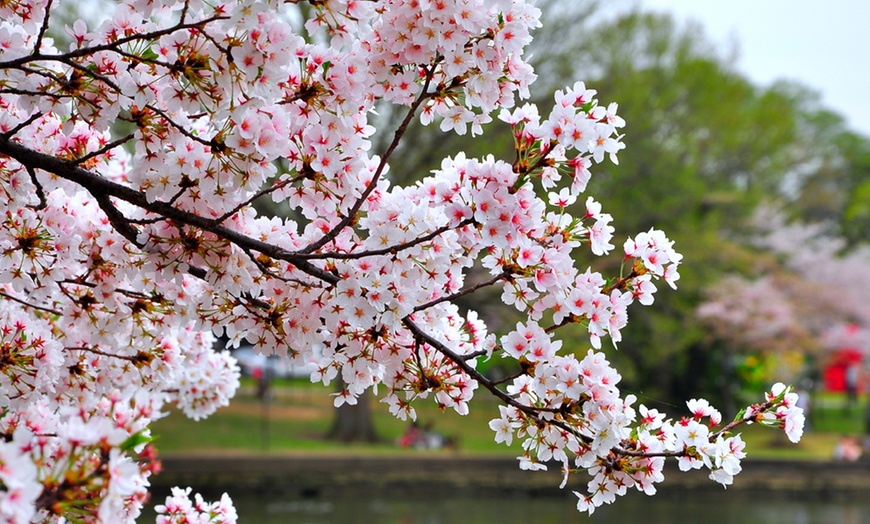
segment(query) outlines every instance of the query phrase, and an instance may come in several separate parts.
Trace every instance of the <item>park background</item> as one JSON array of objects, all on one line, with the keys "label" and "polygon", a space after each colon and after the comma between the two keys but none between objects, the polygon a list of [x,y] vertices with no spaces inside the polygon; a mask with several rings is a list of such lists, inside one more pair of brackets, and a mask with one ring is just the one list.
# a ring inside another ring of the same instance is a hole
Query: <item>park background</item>
[{"label": "park background", "polygon": [[[695,12],[662,10],[678,2],[541,2],[547,29],[538,33],[532,48],[539,77],[532,95],[544,114],[554,102],[543,95],[580,79],[598,91],[602,103],[616,102],[627,123],[619,165],[598,165],[589,187],[620,226],[617,239],[654,227],[667,231],[684,257],[678,291],[661,290],[653,308],[634,307],[619,348],[606,351],[622,375],[621,389],[677,418],[687,413],[671,399],[706,397],[731,417],[775,381],[793,382],[808,399],[808,431],[799,445],[791,447],[780,433],[749,426],[743,433],[751,458],[827,464],[846,435],[861,442],[867,434],[866,355],[870,348],[870,262],[866,245],[870,223],[870,144],[865,106],[852,109],[794,77],[760,80],[743,69],[743,57],[758,51],[741,47],[736,29],[728,40],[712,38],[703,24],[689,19]],[[480,397],[470,415],[462,417],[431,404],[418,406],[419,422],[450,442],[440,449],[398,445],[409,424],[393,419],[375,397],[364,397],[357,407],[332,408],[332,390],[300,378],[279,377],[281,364],[269,361],[268,372],[250,367],[235,402],[204,421],[194,422],[180,416],[167,417],[152,428],[168,469],[156,486],[184,475],[182,457],[199,457],[218,464],[240,463],[252,457],[353,457],[422,460],[469,457],[511,460],[521,452],[496,444],[486,423],[498,414],[496,404]],[[461,148],[469,157],[487,154],[508,158],[513,148],[508,129],[493,123],[481,140],[442,134],[435,128],[413,127],[391,165],[390,176],[399,185],[418,179]],[[476,296],[462,305],[480,311],[494,331],[507,331],[518,319],[493,296]],[[866,93],[866,49],[852,49],[853,79]],[[319,492],[306,494],[302,488],[300,505],[283,508],[308,508],[307,521],[318,522]],[[566,349],[586,352],[585,335],[579,331],[564,336]],[[486,364],[490,374],[506,376],[515,373],[496,358]],[[385,110],[379,117],[385,128],[395,127],[396,116]],[[842,515],[821,515],[811,522],[847,522]],[[846,2],[831,11],[841,15],[857,4]],[[558,502],[576,520],[568,498]],[[207,475],[194,488],[209,489]],[[279,214],[287,211],[277,207],[260,211]],[[783,11],[800,7],[780,1]],[[619,254],[608,262],[618,268]],[[858,508],[858,520],[870,510]]]}]

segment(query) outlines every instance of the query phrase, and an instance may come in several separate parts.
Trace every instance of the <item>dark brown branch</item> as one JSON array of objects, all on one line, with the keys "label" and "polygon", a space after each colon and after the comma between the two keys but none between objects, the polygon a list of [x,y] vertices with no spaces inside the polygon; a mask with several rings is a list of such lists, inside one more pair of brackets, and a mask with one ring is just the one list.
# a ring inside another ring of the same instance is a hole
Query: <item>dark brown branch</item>
[{"label": "dark brown branch", "polygon": [[[148,301],[156,303],[160,302],[163,298],[138,291],[120,288],[115,288],[113,292],[121,294],[129,298],[148,300]],[[74,279],[66,279],[58,281],[59,284],[68,284],[82,286],[94,289],[99,286],[97,284],[86,280],[82,277],[78,277]]]},{"label": "dark brown branch", "polygon": [[613,450],[614,454],[632,457],[637,457],[650,458],[654,457],[675,458],[686,456],[687,454],[686,450],[680,451],[654,452],[628,450],[616,447]]},{"label": "dark brown branch", "polygon": [[[0,135],[5,138],[10,138],[43,116],[43,112],[37,112],[32,115],[26,120],[20,123],[13,128],[7,132]],[[39,93],[32,93],[35,95],[39,95]],[[3,89],[0,93],[5,92]]]},{"label": "dark brown branch", "polygon": [[[250,205],[255,201],[260,198],[297,181],[305,177],[306,176],[301,174],[287,180],[274,184],[270,187],[262,189],[250,198],[239,204],[231,210],[227,212],[223,215],[213,220],[214,224],[220,224],[230,218],[246,206]],[[307,257],[311,259],[315,257]]]},{"label": "dark brown branch", "polygon": [[389,158],[398,146],[417,110],[425,100],[432,97],[434,93],[427,93],[436,68],[434,63],[427,72],[420,94],[410,107],[403,121],[394,133],[393,140],[385,151],[375,172],[368,186],[346,216],[318,241],[299,251],[299,254],[308,254],[318,250],[336,238],[340,232],[350,225],[354,220],[360,208],[377,186],[380,178],[386,168]]},{"label": "dark brown branch", "polygon": [[46,195],[45,197],[44,189],[39,181],[33,168],[27,165],[26,169],[36,189],[36,193],[39,200],[39,204],[31,208],[37,211],[47,208]]},{"label": "dark brown branch", "polygon": [[485,287],[491,286],[498,282],[507,278],[506,274],[499,274],[489,280],[477,284],[463,289],[453,294],[444,296],[429,302],[416,306],[413,311],[418,312],[443,302],[447,301],[451,301],[474,292]]},{"label": "dark brown branch", "polygon": [[61,60],[61,62],[82,73],[82,75],[101,81],[118,93],[122,93],[122,89],[113,81],[109,78],[96,72],[92,69],[78,63],[72,60]]},{"label": "dark brown branch", "polygon": [[620,290],[624,289],[627,284],[634,278],[640,275],[633,269],[628,275],[619,279],[609,286],[605,287],[602,291],[602,294],[609,295],[614,290]]},{"label": "dark brown branch", "polygon": [[59,95],[61,94],[47,92],[26,90],[10,87],[4,87],[0,90],[0,94],[11,94],[25,96],[52,98],[56,100],[61,100],[67,98],[73,98],[69,95]]},{"label": "dark brown branch", "polygon": [[53,0],[48,0],[44,8],[45,12],[45,16],[43,20],[38,34],[36,40],[34,47],[34,53],[38,54],[42,44],[44,37],[49,25],[50,16],[52,7]]},{"label": "dark brown branch", "polygon": [[772,408],[773,406],[772,402],[768,401],[758,405],[743,417],[731,422],[710,436],[711,442],[720,436],[730,431],[736,427],[745,423],[756,422],[758,415],[766,412]]},{"label": "dark brown branch", "polygon": [[525,374],[525,373],[521,371],[514,374],[493,382],[493,385],[499,385],[503,384],[520,377],[521,376]]},{"label": "dark brown branch", "polygon": [[83,351],[106,357],[112,358],[116,358],[121,360],[125,360],[135,364],[141,362],[141,358],[135,355],[131,356],[125,355],[120,355],[109,353],[96,349],[89,347],[64,347],[63,349],[67,351]]},{"label": "dark brown branch", "polygon": [[138,240],[139,231],[131,225],[129,221],[111,201],[109,197],[104,194],[92,192],[100,207],[106,215],[115,230],[131,243],[140,249],[144,249],[144,244]]},{"label": "dark brown branch", "polygon": [[286,283],[293,283],[308,288],[321,287],[316,284],[309,282],[305,282],[299,279],[290,277],[285,277],[273,271],[267,264],[263,262],[253,253],[249,250],[245,250],[245,253],[249,258],[258,268],[263,274]]},{"label": "dark brown branch", "polygon": [[30,55],[0,63],[0,69],[19,68],[28,62],[43,61],[62,61],[87,56],[102,51],[115,51],[115,48],[134,41],[150,41],[175,32],[187,29],[200,29],[211,22],[228,19],[228,16],[213,16],[196,22],[181,23],[169,28],[159,30],[148,33],[136,34],[107,43],[77,49],[67,53],[50,55],[37,52]]},{"label": "dark brown branch", "polygon": [[[144,193],[105,178],[82,168],[69,161],[32,150],[6,138],[0,137],[0,154],[8,155],[23,165],[47,171],[67,180],[79,184],[97,198],[101,205],[111,210],[114,206],[107,199],[111,197],[124,201],[150,212],[171,219],[176,222],[210,232],[244,249],[256,251],[271,258],[288,262],[301,271],[330,284],[337,284],[339,277],[313,264],[297,254],[272,244],[245,235],[221,225],[215,225],[211,219],[181,210],[161,201],[150,201]],[[121,226],[124,237],[131,240],[135,228]],[[119,224],[125,223],[130,226],[126,218],[118,212],[115,216]]]},{"label": "dark brown branch", "polygon": [[176,122],[171,118],[162,110],[150,104],[145,107],[154,112],[162,118],[172,127],[186,137],[210,149],[213,145],[212,141],[206,140],[192,133]]},{"label": "dark brown branch", "polygon": [[489,353],[485,350],[479,350],[463,355],[459,356],[465,360],[470,360],[479,357],[487,355]]},{"label": "dark brown branch", "polygon": [[61,316],[61,312],[56,310],[32,304],[25,301],[16,297],[10,295],[4,292],[0,292],[0,297],[2,297],[16,302],[26,307],[41,311],[55,315]]},{"label": "dark brown branch", "polygon": [[488,379],[477,370],[468,364],[466,360],[439,341],[426,333],[418,326],[414,322],[410,317],[405,317],[402,322],[417,339],[427,344],[442,354],[454,363],[458,367],[469,376],[480,383],[494,395],[508,405],[514,407],[531,416],[537,417],[541,410],[535,407],[522,404],[506,393],[496,387],[493,382]]},{"label": "dark brown branch", "polygon": [[[743,424],[756,422],[759,415],[763,414],[773,407],[773,403],[768,401],[759,405],[753,406],[749,412],[744,416],[731,422],[717,431],[709,435],[708,439],[711,443],[716,441],[722,435]],[[621,455],[635,457],[682,457],[688,454],[686,450],[681,451],[663,452],[650,452],[627,450],[620,448],[615,448],[614,453]]]},{"label": "dark brown branch", "polygon": [[[562,413],[561,408],[548,408],[525,405],[498,388],[495,383],[487,378],[469,364],[463,356],[456,353],[442,343],[426,333],[408,316],[401,320],[413,335],[430,346],[450,360],[461,370],[488,390],[496,397],[506,404],[517,409],[536,420],[540,420],[540,415],[545,412],[554,413]],[[554,418],[545,423],[556,426],[588,444],[593,439],[581,433],[578,428],[570,426],[562,420]]]},{"label": "dark brown branch", "polygon": [[338,252],[327,252],[315,253],[303,256],[307,259],[354,259],[398,253],[412,247],[431,240],[444,233],[450,230],[463,227],[474,222],[474,219],[467,219],[454,226],[444,226],[435,230],[428,234],[408,242],[384,248],[372,250],[357,252],[342,253]]},{"label": "dark brown branch", "polygon": [[74,160],[73,163],[80,165],[91,159],[96,157],[124,144],[134,138],[134,134],[131,133],[124,137],[118,139],[107,144],[103,147]]},{"label": "dark brown branch", "polygon": [[551,325],[544,329],[545,332],[549,334],[560,328],[572,323],[580,322],[582,318],[572,314],[570,314],[565,316],[565,317],[560,323]]}]

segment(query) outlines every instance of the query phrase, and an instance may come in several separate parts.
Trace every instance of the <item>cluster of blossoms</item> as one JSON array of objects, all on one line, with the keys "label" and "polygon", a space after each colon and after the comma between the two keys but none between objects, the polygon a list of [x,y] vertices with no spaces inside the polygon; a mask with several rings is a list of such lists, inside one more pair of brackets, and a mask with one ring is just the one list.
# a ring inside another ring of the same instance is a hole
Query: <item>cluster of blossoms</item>
[{"label": "cluster of blossoms", "polygon": [[571,473],[586,471],[593,478],[587,483],[587,492],[574,492],[578,499],[578,510],[593,513],[596,507],[613,502],[633,487],[651,496],[656,493],[656,484],[664,480],[663,469],[666,457],[677,457],[680,470],[708,468],[711,479],[727,486],[741,470],[744,444],[739,434],[733,436],[730,431],[742,424],[758,423],[784,430],[793,443],[802,437],[804,422],[803,410],[796,406],[797,395],[790,388],[778,382],[766,395],[766,402],[743,409],[733,421],[723,426],[721,414],[704,399],[692,399],[686,403],[691,415],[674,422],[658,411],[641,405],[634,409],[635,397],[630,395],[622,399],[616,386],[621,377],[609,364],[604,355],[591,351],[579,362],[572,356],[557,356],[547,361],[533,364],[533,373],[516,378],[507,389],[510,399],[507,406],[500,406],[500,417],[491,421],[490,426],[496,433],[496,441],[510,445],[515,437],[522,440],[523,455],[519,457],[522,469],[547,469],[547,462],[561,463],[565,486]]},{"label": "cluster of blossoms", "polygon": [[[534,105],[515,106],[535,76],[522,54],[541,13],[523,0],[330,0],[314,2],[306,39],[289,21],[287,1],[235,0],[214,4],[193,0],[123,0],[93,28],[82,20],[53,33],[66,35],[68,46],[52,42],[56,1],[24,0],[0,4],[0,304],[0,518],[7,522],[52,521],[131,522],[147,497],[148,477],[157,469],[148,428],[172,404],[192,418],[202,418],[228,402],[238,388],[238,368],[228,352],[213,349],[216,335],[318,367],[311,379],[328,384],[340,375],[344,386],[334,403],[354,403],[363,391],[381,385],[382,399],[398,418],[415,417],[413,401],[431,396],[438,405],[465,414],[476,390],[483,388],[505,402],[496,439],[525,438],[521,467],[535,470],[551,459],[589,471],[593,477],[581,508],[606,502],[630,480],[650,494],[661,477],[662,456],[679,456],[690,468],[702,462],[723,482],[739,470],[740,438],[702,432],[699,420],[714,414],[697,401],[701,415],[678,425],[641,406],[638,421],[631,398],[619,398],[618,375],[599,352],[580,359],[562,350],[555,331],[574,322],[585,326],[595,349],[605,336],[618,343],[631,303],[651,304],[658,278],[674,286],[681,257],[663,233],[652,230],[625,241],[622,273],[611,278],[574,265],[580,247],[602,256],[614,249],[612,219],[591,196],[574,216],[571,206],[585,190],[592,166],[622,149],[617,105],[601,106],[582,82],[555,94],[555,109],[543,121]],[[478,134],[496,109],[515,134],[515,160],[446,158],[432,175],[408,187],[391,187],[383,174],[410,121],[439,122],[444,131]],[[454,304],[459,297],[493,286],[528,319],[498,338],[480,318]],[[227,498],[211,505],[177,490],[159,510],[161,522],[233,522],[236,516]],[[801,433],[792,397],[774,391],[766,403],[753,407],[738,422],[780,423],[792,436]],[[407,113],[381,157],[369,154],[374,129],[367,118],[379,102],[397,105]],[[517,360],[523,371],[505,390],[476,371],[477,360],[497,355]],[[252,204],[267,197],[294,210],[297,220],[260,216]]]},{"label": "cluster of blossoms", "polygon": [[177,487],[172,489],[171,494],[162,505],[158,505],[154,508],[157,514],[156,524],[186,524],[190,523],[203,524],[236,524],[238,517],[236,511],[229,497],[225,493],[219,501],[211,503],[204,501],[200,494],[196,494],[193,501],[190,500],[190,488],[182,489]]}]

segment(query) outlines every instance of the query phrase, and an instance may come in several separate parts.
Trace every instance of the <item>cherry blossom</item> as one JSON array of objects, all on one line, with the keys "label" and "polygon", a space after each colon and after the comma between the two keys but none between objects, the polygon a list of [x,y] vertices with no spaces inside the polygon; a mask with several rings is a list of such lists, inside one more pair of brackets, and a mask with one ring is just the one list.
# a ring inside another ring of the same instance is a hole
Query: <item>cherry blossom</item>
[{"label": "cherry blossom", "polygon": [[193,522],[207,524],[235,524],[238,518],[237,514],[228,496],[225,493],[219,501],[212,503],[205,502],[200,494],[195,494],[194,499],[190,499],[191,489],[173,488],[171,495],[167,497],[165,503],[156,506],[155,510],[157,514],[156,524],[179,524]]},{"label": "cherry blossom", "polygon": [[[149,477],[158,470],[149,426],[173,405],[190,418],[202,419],[229,402],[239,386],[237,363],[216,337],[317,367],[311,379],[328,385],[340,376],[345,388],[335,395],[334,404],[354,404],[366,390],[376,390],[395,417],[415,418],[414,403],[428,401],[465,415],[479,390],[495,396],[504,404],[491,426],[499,443],[521,442],[520,468],[534,470],[560,463],[566,477],[584,469],[591,479],[577,506],[590,512],[634,487],[652,495],[667,456],[709,469],[713,479],[726,485],[739,470],[743,441],[725,434],[741,424],[756,422],[781,428],[794,440],[804,421],[791,392],[777,390],[718,431],[718,412],[697,399],[690,406],[692,418],[675,421],[619,395],[619,375],[601,350],[606,340],[618,344],[632,303],[652,304],[657,279],[675,287],[681,257],[665,234],[653,228],[626,241],[620,273],[607,276],[577,263],[611,252],[615,221],[591,195],[576,209],[596,163],[618,160],[624,121],[581,82],[553,94],[557,105],[546,117],[525,100],[536,77],[524,54],[541,12],[523,0],[400,0],[311,2],[311,17],[300,30],[290,23],[295,2],[232,0],[215,4],[191,0],[118,0],[99,21],[64,24],[52,13],[60,2],[25,0],[0,4],[0,337],[0,515],[8,522],[46,521],[133,522],[148,497]],[[407,186],[391,186],[384,174],[409,125],[417,119],[447,132],[479,134],[495,114],[514,134],[513,158],[443,158],[429,176]],[[180,487],[157,509],[159,522],[236,522],[236,513],[228,496],[212,504]],[[525,317],[512,330],[498,334],[455,301],[490,287]],[[489,358],[515,359],[522,372],[503,385],[487,378],[476,367]],[[582,325],[594,350],[578,356],[562,349],[560,327]],[[385,104],[402,119],[394,129],[375,129],[369,115]],[[253,205],[270,198],[297,218],[262,216]],[[381,155],[371,153],[375,134],[387,137]],[[67,36],[69,45],[52,42],[48,32]]]}]

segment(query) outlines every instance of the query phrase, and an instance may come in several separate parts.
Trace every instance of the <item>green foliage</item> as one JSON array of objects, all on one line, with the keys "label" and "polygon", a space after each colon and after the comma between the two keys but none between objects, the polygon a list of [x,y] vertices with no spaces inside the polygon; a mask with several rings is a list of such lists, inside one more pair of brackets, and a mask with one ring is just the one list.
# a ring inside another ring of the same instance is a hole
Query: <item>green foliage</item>
[{"label": "green foliage", "polygon": [[[609,355],[624,375],[626,389],[636,389],[652,399],[692,395],[720,398],[730,411],[733,401],[734,366],[727,352],[719,351],[697,320],[694,312],[707,287],[729,272],[748,273],[769,262],[768,257],[742,246],[741,235],[756,206],[764,200],[784,200],[796,215],[807,216],[809,210],[835,224],[853,241],[870,229],[870,141],[845,129],[842,118],[819,107],[814,92],[784,81],[762,89],[740,75],[695,26],[679,27],[670,16],[635,12],[595,26],[574,39],[575,49],[550,56],[556,64],[544,68],[559,74],[559,84],[573,77],[582,78],[605,99],[619,102],[619,113],[627,122],[619,166],[597,165],[588,189],[621,226],[616,238],[654,227],[665,230],[684,256],[678,292],[661,291],[652,309],[633,306],[619,351]],[[562,24],[582,23],[560,14]]]},{"label": "green foliage", "polygon": [[[668,16],[631,13],[591,29],[570,55],[579,57],[580,76],[606,100],[619,101],[619,113],[627,122],[624,140],[628,147],[620,153],[620,164],[596,166],[589,188],[622,229],[617,232],[617,239],[653,227],[665,230],[685,256],[677,293],[661,289],[652,308],[633,307],[622,345],[611,357],[623,374],[627,388],[645,392],[645,403],[677,394],[716,396],[727,383],[717,379],[713,370],[728,368],[719,356],[710,353],[705,334],[695,319],[695,310],[706,286],[724,273],[748,267],[752,256],[731,240],[753,208],[765,197],[779,192],[785,173],[802,158],[794,146],[798,136],[798,116],[791,94],[774,87],[761,90],[733,71],[695,27],[681,28]],[[567,71],[568,57],[564,56],[558,69]]]},{"label": "green foliage", "polygon": [[867,232],[870,227],[870,140],[846,129],[843,118],[822,109],[809,108],[806,113],[806,135],[807,149],[817,154],[807,161],[811,168],[800,177],[797,195],[792,204],[794,213],[804,221],[828,221],[834,225],[838,234],[853,242],[867,240]]}]

